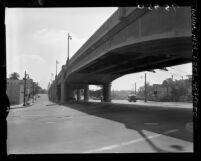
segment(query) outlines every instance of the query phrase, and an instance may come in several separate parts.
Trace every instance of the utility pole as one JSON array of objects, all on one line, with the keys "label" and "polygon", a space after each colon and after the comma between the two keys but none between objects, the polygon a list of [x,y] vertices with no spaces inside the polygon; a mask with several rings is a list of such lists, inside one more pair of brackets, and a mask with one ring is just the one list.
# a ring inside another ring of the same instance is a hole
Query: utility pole
[{"label": "utility pole", "polygon": [[67,67],[69,63],[69,40],[73,39],[72,38],[69,34],[68,32],[68,49],[67,62]]},{"label": "utility pole", "polygon": [[156,101],[158,101],[158,87],[157,89],[158,85],[156,85]]},{"label": "utility pole", "polygon": [[145,73],[145,102],[147,102],[147,95],[146,82],[146,71]]},{"label": "utility pole", "polygon": [[34,104],[34,92],[35,94],[34,89],[34,81],[33,84],[33,92],[32,90],[33,96],[33,101],[32,101]]},{"label": "utility pole", "polygon": [[136,94],[136,81],[135,83],[135,96]]},{"label": "utility pole", "polygon": [[24,102],[23,106],[25,106],[25,102],[26,90],[26,72],[25,70],[24,83]]},{"label": "utility pole", "polygon": [[28,74],[28,79],[29,77],[28,73],[27,75],[25,70],[24,84],[24,102],[23,106],[27,105],[26,104],[26,77]]}]

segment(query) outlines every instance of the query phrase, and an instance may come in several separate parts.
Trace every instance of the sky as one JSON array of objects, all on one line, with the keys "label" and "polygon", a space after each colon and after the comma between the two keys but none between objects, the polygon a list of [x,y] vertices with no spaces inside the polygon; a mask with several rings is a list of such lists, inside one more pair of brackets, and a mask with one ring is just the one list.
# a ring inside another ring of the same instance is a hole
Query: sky
[{"label": "sky", "polygon": [[[57,66],[57,74],[61,70],[61,66],[66,63],[67,55],[67,37],[68,32],[72,38],[70,41],[69,50],[70,59],[76,52],[95,32],[117,9],[117,7],[102,7],[88,8],[83,8],[6,8],[6,15],[5,19],[6,27],[7,72],[7,78],[11,73],[15,72],[19,73],[22,80],[25,70],[34,81],[39,83],[42,88],[47,88],[48,84],[51,80],[51,72],[55,77],[56,69],[56,59],[59,63]],[[185,79],[187,75],[192,75],[192,63],[168,68],[168,72],[156,70],[156,73],[147,72],[147,81],[151,84],[160,84],[164,80],[173,76],[174,79]],[[126,75],[113,81],[112,84],[112,90],[131,90],[136,82],[137,88],[144,85],[144,72],[139,73]]]}]

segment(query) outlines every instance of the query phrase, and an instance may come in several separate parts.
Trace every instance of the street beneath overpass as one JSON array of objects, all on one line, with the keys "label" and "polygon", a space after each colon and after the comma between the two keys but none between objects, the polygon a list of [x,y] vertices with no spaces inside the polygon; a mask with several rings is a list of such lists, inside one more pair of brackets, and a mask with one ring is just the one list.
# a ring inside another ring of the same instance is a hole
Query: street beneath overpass
[{"label": "street beneath overpass", "polygon": [[[164,107],[170,107],[177,108],[175,107],[182,108],[186,108],[191,109],[193,108],[193,104],[192,103],[182,102],[163,102],[149,101],[145,102],[144,100],[138,100],[135,102],[129,102],[129,101],[125,99],[123,100],[111,100],[112,103],[120,104],[124,104],[139,105],[149,106]],[[102,102],[99,100],[95,100],[91,99],[88,101],[93,102]]]},{"label": "street beneath overpass", "polygon": [[47,95],[41,95],[33,105],[28,107],[11,109],[11,110],[7,119],[8,123],[8,154],[33,154],[66,153],[147,153],[151,152],[155,153],[160,152],[166,153],[177,152],[193,152],[193,132],[187,128],[187,125],[192,122],[193,118],[192,107],[186,108],[182,108],[182,106],[169,107],[162,104],[164,106],[143,105],[131,103],[132,104],[114,103],[84,102],[63,104],[61,105],[53,103],[49,101]]}]

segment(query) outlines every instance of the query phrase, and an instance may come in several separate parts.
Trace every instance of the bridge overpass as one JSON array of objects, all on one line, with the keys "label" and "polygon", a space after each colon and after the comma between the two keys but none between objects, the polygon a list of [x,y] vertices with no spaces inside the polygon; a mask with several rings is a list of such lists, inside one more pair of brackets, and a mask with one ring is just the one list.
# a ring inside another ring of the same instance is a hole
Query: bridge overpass
[{"label": "bridge overpass", "polygon": [[84,95],[84,100],[88,102],[89,96],[89,85],[103,85],[103,99],[106,103],[110,101],[110,90],[112,81],[126,74],[134,73],[176,65],[187,63],[192,61],[191,20],[191,8],[189,7],[169,8],[169,10],[165,9],[165,7],[161,7],[157,9],[150,10],[146,8],[141,9],[136,7],[120,7],[86,42],[74,55],[69,61],[69,63],[62,66],[62,69],[53,82],[49,90],[49,98],[54,101],[56,100],[63,103],[74,98],[74,91],[77,91],[77,99],[80,100],[80,90],[83,89]]}]

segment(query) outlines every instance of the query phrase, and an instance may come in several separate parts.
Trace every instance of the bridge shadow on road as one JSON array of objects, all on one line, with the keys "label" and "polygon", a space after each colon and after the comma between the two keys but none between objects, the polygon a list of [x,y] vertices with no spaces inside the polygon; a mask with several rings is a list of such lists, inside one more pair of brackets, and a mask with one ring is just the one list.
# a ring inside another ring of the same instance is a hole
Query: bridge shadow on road
[{"label": "bridge shadow on road", "polygon": [[[72,102],[64,105],[73,109],[78,110],[85,113],[99,117],[122,123],[124,124],[126,128],[134,130],[138,132],[144,139],[155,151],[164,153],[165,151],[161,149],[154,144],[149,137],[147,137],[143,130],[154,132],[154,133],[161,134],[172,137],[191,142],[193,142],[193,133],[186,130],[185,126],[187,122],[192,122],[193,116],[192,109],[181,108],[155,107],[137,105],[117,104],[108,103],[86,102]],[[183,147],[179,145],[170,145],[171,148],[177,151],[183,151]],[[173,131],[176,130],[175,132],[166,132],[169,131]]]}]

